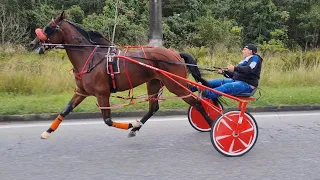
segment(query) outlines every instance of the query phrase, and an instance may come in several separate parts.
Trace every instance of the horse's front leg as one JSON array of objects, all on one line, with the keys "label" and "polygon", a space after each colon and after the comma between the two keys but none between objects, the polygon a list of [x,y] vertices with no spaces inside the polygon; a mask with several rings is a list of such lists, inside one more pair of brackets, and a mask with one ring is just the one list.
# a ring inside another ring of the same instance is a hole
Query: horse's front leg
[{"label": "horse's front leg", "polygon": [[99,96],[97,97],[98,103],[100,107],[104,122],[108,125],[108,126],[117,128],[127,130],[133,127],[132,123],[121,123],[112,121],[111,116],[111,109],[109,100],[109,96]]},{"label": "horse's front leg", "polygon": [[60,113],[57,118],[53,121],[49,129],[41,134],[41,139],[45,139],[49,138],[52,132],[56,130],[59,126],[60,124],[69,113],[78,105],[87,97],[83,95],[74,94],[71,100],[70,101]]}]

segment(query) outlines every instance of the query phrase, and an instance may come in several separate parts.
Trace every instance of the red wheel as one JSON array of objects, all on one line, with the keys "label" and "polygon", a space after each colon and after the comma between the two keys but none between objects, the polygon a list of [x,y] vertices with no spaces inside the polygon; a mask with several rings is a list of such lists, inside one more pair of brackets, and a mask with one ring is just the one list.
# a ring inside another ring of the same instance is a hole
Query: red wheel
[{"label": "red wheel", "polygon": [[238,132],[235,132],[238,122],[240,114],[240,111],[229,111],[222,116],[217,119],[212,125],[210,134],[212,143],[216,150],[223,155],[232,157],[241,156],[245,154],[251,150],[255,144],[257,140],[258,136],[258,127],[256,122],[253,116],[247,112],[245,113],[241,124],[238,125]]},{"label": "red wheel", "polygon": [[[209,124],[206,121],[198,110],[197,110],[192,106],[190,106],[188,110],[188,119],[191,126],[195,129],[201,132],[209,132],[211,128]],[[203,102],[203,106],[208,115],[211,119],[213,122],[221,114],[206,104],[204,103]],[[223,107],[219,102],[216,106],[220,109],[223,109]],[[211,99],[210,99],[205,99],[206,101],[211,103],[212,105],[213,103]]]}]

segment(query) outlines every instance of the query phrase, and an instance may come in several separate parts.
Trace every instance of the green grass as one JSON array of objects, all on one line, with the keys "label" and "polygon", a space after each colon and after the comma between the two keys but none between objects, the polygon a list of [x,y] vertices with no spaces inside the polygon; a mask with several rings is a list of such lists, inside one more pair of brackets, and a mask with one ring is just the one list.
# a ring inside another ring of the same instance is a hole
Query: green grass
[{"label": "green grass", "polygon": [[[1,52],[0,61],[0,114],[22,114],[59,113],[69,101],[73,94],[73,89],[75,88],[74,77],[69,71],[72,67],[64,50],[52,50],[41,56],[37,54],[27,52],[20,48],[17,48],[11,52]],[[303,52],[291,52],[279,54],[264,54],[264,58],[260,84],[262,90],[262,96],[258,101],[250,103],[250,106],[272,106],[289,105],[320,104],[320,50],[315,51]],[[198,60],[200,66],[207,67],[217,66],[221,67],[225,67],[229,64],[236,64],[241,58],[240,53],[221,52],[211,55],[206,52],[201,53],[195,48],[190,50]],[[180,99],[176,100],[168,100],[160,102],[160,110],[187,109],[188,105]],[[89,97],[74,110],[77,112],[95,112],[99,111],[94,97]],[[141,103],[112,110],[115,111],[125,111],[148,110],[148,103]],[[146,90],[145,85],[137,87],[134,91],[136,96],[146,94]],[[221,78],[221,76],[210,72],[206,72],[205,79]],[[129,102],[120,99],[112,98],[110,104],[125,104]],[[174,96],[165,90],[165,97]],[[117,93],[117,95],[126,96],[128,92]],[[228,101],[233,108],[237,103]]]},{"label": "green grass", "polygon": [[[0,110],[0,114],[4,115],[23,114],[57,113],[59,113],[69,101],[73,94],[71,90],[70,93],[53,94],[49,95],[44,94],[34,95],[20,95],[0,94],[0,102],[1,106]],[[312,87],[283,87],[279,88],[261,87],[263,89],[261,98],[258,101],[249,103],[249,107],[262,106],[298,105],[309,105],[320,104],[320,86],[316,86]],[[164,101],[160,101],[160,110],[165,111],[165,110],[184,109],[186,110],[188,106],[185,102],[180,99],[169,100],[169,99]],[[96,104],[96,99],[93,97],[87,97],[73,112],[100,112]],[[132,105],[113,110],[113,112],[118,111],[126,112],[131,111],[144,110],[148,110],[148,103],[144,103]],[[113,105],[118,104],[125,104],[129,101],[114,98],[110,98]],[[141,95],[145,94],[144,85],[135,90],[135,95]],[[237,105],[235,101],[227,100],[228,104],[233,107]],[[116,95],[121,95],[126,97],[127,91],[122,93],[116,93]],[[174,96],[166,91],[165,93],[165,97]],[[138,102],[139,100],[134,101]],[[256,96],[258,96],[257,92]]]},{"label": "green grass", "polygon": [[262,89],[266,92],[262,92],[262,98],[257,101],[252,103],[253,106],[270,106],[291,105],[316,105],[316,104],[320,105],[320,95],[319,97],[320,89],[320,84],[319,86],[309,87],[284,87],[274,88],[262,87]]}]

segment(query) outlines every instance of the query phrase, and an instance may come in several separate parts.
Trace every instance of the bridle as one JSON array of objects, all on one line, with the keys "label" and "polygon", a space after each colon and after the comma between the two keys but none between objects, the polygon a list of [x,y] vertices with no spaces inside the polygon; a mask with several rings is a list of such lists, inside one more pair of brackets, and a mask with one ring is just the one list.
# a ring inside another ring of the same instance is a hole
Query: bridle
[{"label": "bridle", "polygon": [[41,41],[46,42],[50,42],[50,38],[51,38],[53,34],[60,30],[60,27],[61,25],[64,21],[64,19],[60,20],[57,24],[53,18],[51,22],[49,25],[45,26],[43,30],[39,28],[36,29],[35,32],[37,36]]}]

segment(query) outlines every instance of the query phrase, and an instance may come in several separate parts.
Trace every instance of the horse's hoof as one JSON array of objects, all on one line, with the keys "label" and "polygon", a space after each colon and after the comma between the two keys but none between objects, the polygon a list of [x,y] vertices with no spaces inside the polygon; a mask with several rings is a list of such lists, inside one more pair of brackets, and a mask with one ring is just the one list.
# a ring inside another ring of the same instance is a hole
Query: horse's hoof
[{"label": "horse's hoof", "polygon": [[46,139],[50,138],[50,136],[51,134],[45,131],[45,133],[44,131],[41,135],[41,139]]},{"label": "horse's hoof", "polygon": [[136,135],[136,131],[130,131],[128,135],[128,138],[135,137]]},{"label": "horse's hoof", "polygon": [[131,123],[133,127],[134,128],[138,128],[142,127],[143,123],[139,122],[141,121],[135,120]]}]

